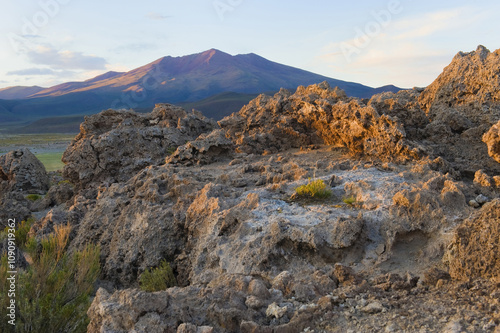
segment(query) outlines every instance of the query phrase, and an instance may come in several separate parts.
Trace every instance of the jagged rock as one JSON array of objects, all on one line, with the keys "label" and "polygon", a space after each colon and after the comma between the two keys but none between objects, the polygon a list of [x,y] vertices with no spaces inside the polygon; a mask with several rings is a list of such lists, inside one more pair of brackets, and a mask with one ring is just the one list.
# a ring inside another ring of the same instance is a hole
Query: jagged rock
[{"label": "jagged rock", "polygon": [[287,306],[281,307],[275,303],[271,303],[266,310],[266,315],[269,317],[273,317],[278,319],[282,317],[286,314],[288,309]]},{"label": "jagged rock", "polygon": [[202,134],[197,139],[186,144],[178,147],[174,154],[166,159],[166,163],[185,164],[185,165],[196,164],[209,164],[221,159],[230,157],[233,150],[233,143],[225,137],[224,131],[220,130],[216,130],[208,134]]},{"label": "jagged rock", "polygon": [[185,180],[182,176],[174,174],[173,170],[159,170],[157,166],[145,169],[126,184],[113,184],[101,192],[96,202],[84,216],[76,232],[76,236],[71,245],[73,249],[81,247],[90,241],[101,245],[102,256],[105,260],[103,271],[104,277],[119,284],[128,286],[136,282],[138,275],[147,268],[157,266],[162,258],[173,258],[175,253],[184,247],[182,217],[187,207],[183,202],[189,200],[190,192],[196,187],[192,184],[195,180],[191,181]]},{"label": "jagged rock", "polygon": [[52,186],[47,193],[42,199],[35,202],[32,207],[32,211],[40,211],[50,208],[48,207],[58,206],[66,203],[72,199],[74,195],[74,190],[73,185],[66,182],[61,182],[60,184]]},{"label": "jagged rock", "polygon": [[500,121],[494,125],[490,128],[488,132],[484,134],[483,139],[482,137],[483,141],[487,144],[488,148],[488,154],[499,163],[500,163]]},{"label": "jagged rock", "polygon": [[444,111],[451,109],[455,110],[469,121],[477,125],[484,123],[490,124],[490,126],[500,120],[500,93],[498,89],[500,85],[500,70],[498,66],[500,62],[500,50],[491,52],[483,46],[478,46],[477,50],[469,53],[459,52],[438,78],[423,91],[419,99],[421,106],[432,121]]},{"label": "jagged rock", "polygon": [[0,227],[2,231],[7,224],[8,219],[15,219],[19,222],[28,219],[31,215],[31,202],[25,198],[25,195],[19,192],[9,192],[0,197]]},{"label": "jagged rock", "polygon": [[375,95],[369,101],[368,105],[374,108],[380,114],[384,114],[395,118],[404,125],[404,128],[409,138],[415,139],[421,136],[419,129],[425,128],[430,122],[423,111],[420,107],[418,100],[420,93],[415,90],[402,90],[395,94],[395,93],[388,92]]},{"label": "jagged rock", "polygon": [[44,166],[28,149],[18,150],[12,151],[4,155],[0,156],[0,194],[4,194],[11,191],[18,191],[26,193],[45,194],[49,187],[49,178]]},{"label": "jagged rock", "polygon": [[348,148],[354,154],[363,154],[389,160],[404,160],[418,157],[418,152],[406,139],[406,134],[402,125],[392,117],[379,114],[373,107],[364,105],[361,101],[354,99],[347,99],[344,93],[336,89],[331,89],[326,82],[321,84],[298,88],[295,94],[291,95],[288,91],[282,90],[273,97],[262,95],[252,101],[239,112],[221,120],[219,124],[226,132],[226,136],[235,142],[238,150],[247,153],[254,153],[275,152],[320,143]]},{"label": "jagged rock", "polygon": [[187,113],[181,108],[170,105],[160,104],[151,113],[141,114],[129,111],[108,110],[86,118],[80,129],[80,133],[73,141],[63,155],[63,162],[66,164],[63,171],[64,176],[80,188],[103,183],[113,183],[127,180],[140,170],[148,166],[161,164],[170,152],[186,142],[194,139],[203,133],[209,132],[216,127],[215,122],[206,118],[198,112]]},{"label": "jagged rock", "polygon": [[[118,290],[112,294],[99,291],[89,312],[89,332],[162,331],[197,331],[205,325],[222,332],[293,332],[311,329],[337,332],[356,331],[380,331],[382,320],[392,331],[441,330],[449,318],[441,322],[434,320],[450,309],[439,304],[453,285],[445,271],[427,269],[439,265],[456,227],[476,211],[455,236],[450,272],[454,278],[473,276],[488,277],[499,269],[495,265],[497,256],[496,199],[475,211],[466,203],[483,191],[478,183],[498,184],[496,176],[471,182],[478,169],[495,176],[500,168],[493,159],[487,158],[487,147],[480,139],[491,127],[497,104],[495,87],[482,87],[474,98],[474,76],[461,66],[486,59],[478,68],[494,68],[495,57],[479,50],[475,53],[460,56],[431,87],[375,96],[370,100],[350,99],[341,91],[322,84],[298,88],[294,94],[284,90],[271,97],[261,95],[237,113],[220,121],[220,129],[200,121],[191,132],[183,110],[166,106],[156,117],[108,111],[100,115],[106,125],[100,128],[98,121],[88,121],[75,145],[106,141],[112,135],[155,128],[170,141],[190,136],[171,157],[161,156],[167,163],[156,162],[136,169],[126,163],[124,171],[94,171],[87,165],[81,170],[90,174],[77,181],[77,191],[68,211],[68,219],[76,228],[70,251],[92,242],[101,245],[102,277],[114,283],[114,287],[136,287],[141,272],[165,259],[171,263],[180,286],[154,293],[146,293],[134,289]],[[459,315],[476,311],[471,332],[492,320],[480,317],[495,310],[498,304],[488,303],[493,297],[481,301],[483,309],[470,308],[470,295],[476,291],[468,285],[457,288]],[[308,178],[324,180],[333,193],[324,202],[297,202],[292,195]],[[459,85],[464,94],[447,96],[449,82]],[[389,272],[376,281],[373,289],[364,277]],[[450,70],[468,74],[465,78],[449,78]],[[345,196],[355,196],[356,205],[343,204]],[[393,313],[402,304],[408,305],[400,316]],[[438,288],[428,288],[416,281],[423,275],[422,281]],[[479,111],[485,104],[490,108],[483,115]],[[433,313],[423,320],[420,313]]]},{"label": "jagged rock", "polygon": [[454,279],[465,280],[478,277],[500,281],[500,260],[498,260],[498,249],[500,246],[500,213],[500,199],[496,199],[491,202],[487,203],[472,217],[464,222],[457,230],[453,240],[449,247],[449,251],[447,257],[450,269],[450,274]]},{"label": "jagged rock", "polygon": [[54,232],[54,226],[60,226],[64,225],[68,223],[68,212],[60,209],[52,209],[47,213],[45,217],[35,222],[30,230],[29,235],[30,237],[33,236],[40,238]]}]

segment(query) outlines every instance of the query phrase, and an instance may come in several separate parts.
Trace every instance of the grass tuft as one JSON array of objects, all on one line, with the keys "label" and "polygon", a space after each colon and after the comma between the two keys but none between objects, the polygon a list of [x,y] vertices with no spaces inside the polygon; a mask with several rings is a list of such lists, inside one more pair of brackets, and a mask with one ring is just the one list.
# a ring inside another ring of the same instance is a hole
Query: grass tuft
[{"label": "grass tuft", "polygon": [[342,199],[344,203],[350,206],[354,205],[354,203],[356,203],[357,199],[353,197],[355,196],[351,196],[347,197],[343,197],[343,199]]},{"label": "grass tuft", "polygon": [[34,202],[39,200],[42,199],[42,196],[37,194],[29,194],[26,196],[26,200],[27,199]]},{"label": "grass tuft", "polygon": [[149,292],[161,291],[174,286],[178,284],[169,263],[166,262],[166,260],[162,260],[159,267],[153,269],[149,269],[143,272],[139,279],[140,289]]},{"label": "grass tuft", "polygon": [[321,179],[311,181],[310,178],[308,184],[297,187],[295,190],[296,195],[300,197],[307,197],[321,199],[329,198],[332,194],[331,190],[329,190],[323,180],[319,180]]}]

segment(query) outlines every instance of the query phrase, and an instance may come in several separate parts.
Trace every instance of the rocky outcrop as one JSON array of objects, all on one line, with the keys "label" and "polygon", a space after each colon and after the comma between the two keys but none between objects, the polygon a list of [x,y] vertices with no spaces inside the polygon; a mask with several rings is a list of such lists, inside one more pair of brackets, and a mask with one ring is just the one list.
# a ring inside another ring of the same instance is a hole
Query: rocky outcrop
[{"label": "rocky outcrop", "polygon": [[358,99],[348,99],[343,91],[331,88],[326,82],[308,87],[299,87],[294,95],[283,89],[273,97],[262,95],[252,101],[239,112],[223,119],[219,123],[222,129],[226,130],[226,136],[236,143],[238,151],[249,153],[274,153],[285,150],[319,143],[335,146],[346,147],[352,154],[372,156],[384,160],[403,160],[418,158],[418,152],[406,139],[406,134],[402,125],[388,115],[380,114],[372,107],[366,105]]},{"label": "rocky outcrop", "polygon": [[487,133],[484,134],[483,138],[484,144],[485,142],[488,148],[488,153],[493,159],[499,163],[500,163],[500,120],[499,122],[492,126]]},{"label": "rocky outcrop", "polygon": [[449,261],[450,273],[453,278],[461,280],[468,280],[472,278],[480,278],[491,279],[500,282],[500,260],[498,254],[498,250],[500,246],[500,199],[495,200],[486,204],[472,217],[456,230],[455,237],[449,247],[450,249],[447,255],[447,260]]},{"label": "rocky outcrop", "polygon": [[[497,279],[498,190],[500,165],[495,160],[497,153],[496,97],[497,79],[489,80],[498,58],[482,48],[469,54],[459,54],[436,82],[423,91],[419,89],[377,95],[368,101],[348,97],[340,90],[321,84],[299,88],[293,93],[283,90],[271,97],[262,95],[236,113],[219,121],[219,126],[194,113],[188,114],[176,107],[159,105],[151,115],[109,110],[87,119],[78,137],[65,154],[65,175],[76,184],[73,199],[67,200],[71,189],[59,184],[62,196],[47,195],[43,202],[46,208],[59,204],[33,226],[32,233],[38,236],[49,233],[55,224],[68,223],[73,226],[70,252],[93,242],[101,247],[102,278],[109,283],[109,290],[100,289],[90,309],[89,332],[289,332],[314,330],[335,332],[358,331],[425,331],[440,330],[491,331],[500,319],[491,315],[499,305],[495,285],[481,282],[454,283],[466,277]],[[144,270],[158,266],[163,259],[170,262],[179,286],[148,294],[135,289]],[[330,195],[322,199],[300,197],[295,188],[321,180]],[[471,297],[482,306],[470,307]],[[455,299],[456,309],[445,307]],[[475,80],[470,70],[482,73]]]},{"label": "rocky outcrop", "polygon": [[0,157],[0,193],[6,193],[12,191],[16,191],[25,193],[44,194],[49,188],[49,178],[43,164],[27,149],[22,149],[20,150],[12,151]]},{"label": "rocky outcrop", "polygon": [[167,156],[173,152],[179,146],[198,137],[201,133],[210,132],[216,127],[215,122],[204,117],[198,112],[187,113],[182,108],[161,104],[156,106],[152,113],[146,114],[141,114],[129,111],[108,110],[86,118],[80,129],[80,133],[71,144],[63,155],[64,168],[63,175],[79,188],[83,188],[104,183],[109,184],[126,180],[142,169],[148,166],[162,164]]},{"label": "rocky outcrop", "polygon": [[458,129],[462,126],[462,130],[482,124],[489,124],[490,126],[500,120],[500,93],[498,88],[500,84],[500,69],[498,65],[500,61],[500,50],[491,52],[483,46],[478,46],[477,50],[467,53],[459,52],[436,80],[426,88],[419,98],[422,108],[432,121],[450,112],[459,116],[458,120],[450,116],[448,120],[457,123]]},{"label": "rocky outcrop", "polygon": [[200,165],[213,163],[224,158],[230,158],[234,150],[234,145],[230,140],[226,138],[224,132],[221,130],[215,130],[208,134],[202,134],[195,140],[187,143],[177,148],[173,155],[166,158],[166,163],[170,163],[188,165],[196,164]]},{"label": "rocky outcrop", "polygon": [[26,199],[27,194],[44,194],[49,188],[49,178],[43,165],[27,148],[10,152],[0,157],[0,226],[2,230],[5,227],[8,219],[15,219],[19,222],[28,218],[31,214],[32,206],[32,202]]}]

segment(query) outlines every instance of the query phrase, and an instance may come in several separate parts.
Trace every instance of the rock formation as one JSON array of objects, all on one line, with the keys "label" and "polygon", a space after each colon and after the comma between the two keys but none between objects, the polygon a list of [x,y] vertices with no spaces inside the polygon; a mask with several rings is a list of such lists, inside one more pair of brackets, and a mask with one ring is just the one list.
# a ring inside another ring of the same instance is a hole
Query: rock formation
[{"label": "rock formation", "polygon": [[418,157],[418,152],[406,140],[406,134],[402,125],[390,117],[379,113],[373,107],[365,105],[360,99],[348,99],[345,94],[337,88],[331,89],[327,82],[307,87],[299,87],[294,95],[283,89],[273,97],[260,96],[252,101],[239,112],[220,121],[219,125],[226,130],[226,136],[232,139],[238,147],[238,151],[249,153],[274,153],[285,150],[319,143],[328,145],[345,147],[355,155],[366,155],[388,160],[402,160]]},{"label": "rock formation", "polygon": [[[458,54],[435,82],[426,88],[379,94],[368,100],[347,97],[343,92],[324,83],[298,88],[295,93],[283,90],[273,96],[261,95],[237,112],[217,123],[170,105],[158,105],[151,114],[109,110],[85,119],[80,132],[64,155],[64,175],[75,187],[62,182],[50,190],[42,201],[25,209],[52,209],[34,224],[31,233],[40,237],[51,232],[54,225],[67,222],[72,226],[70,252],[92,242],[101,246],[102,284],[89,310],[89,332],[306,332],[312,330],[332,332],[362,331],[492,331],[499,325],[498,254],[498,234],[500,174],[498,77],[499,55],[480,46],[476,52]],[[139,278],[147,269],[158,266],[163,259],[171,263],[179,286],[152,293],[137,290]],[[321,181],[330,195],[325,198],[299,196],[296,187],[311,184],[312,180]]]},{"label": "rock formation", "polygon": [[64,154],[63,161],[66,165],[64,169],[64,176],[74,184],[81,188],[104,183],[109,184],[126,180],[145,167],[163,163],[166,156],[178,147],[188,141],[193,140],[201,134],[213,130],[215,126],[215,122],[204,117],[198,112],[187,113],[181,108],[163,104],[156,107],[151,114],[140,114],[128,111],[107,110],[96,115],[87,117],[81,128],[80,134],[76,137]]},{"label": "rock formation", "polygon": [[8,219],[15,219],[19,222],[28,218],[31,214],[31,202],[25,198],[29,194],[44,194],[49,188],[49,178],[43,165],[27,148],[10,152],[0,157],[0,226],[2,230],[5,227]]},{"label": "rock formation", "polygon": [[37,194],[43,194],[49,189],[49,178],[43,164],[27,149],[20,150],[12,151],[0,157],[0,193],[4,193],[14,191]]}]

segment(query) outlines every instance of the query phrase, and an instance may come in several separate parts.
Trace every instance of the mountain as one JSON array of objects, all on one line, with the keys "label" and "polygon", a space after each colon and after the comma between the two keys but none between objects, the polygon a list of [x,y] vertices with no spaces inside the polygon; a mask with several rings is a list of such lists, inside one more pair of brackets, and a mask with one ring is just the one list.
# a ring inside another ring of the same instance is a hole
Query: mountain
[{"label": "mountain", "polygon": [[0,89],[0,99],[22,99],[46,89],[38,86],[25,87],[27,86],[15,86],[13,87],[9,87]]},{"label": "mountain", "polygon": [[[36,91],[22,99],[6,102],[0,100],[0,104],[19,120],[31,120],[49,117],[82,114],[92,114],[108,108],[146,108],[158,103],[171,103],[175,104],[196,102],[223,93],[231,92],[241,94],[257,94],[286,88],[294,90],[300,85],[308,85],[326,81],[332,86],[338,86],[351,96],[368,97],[379,91],[361,84],[338,80],[270,61],[253,53],[233,56],[214,49],[200,53],[181,57],[164,57],[146,65],[125,73],[109,72],[84,82],[69,82],[49,88]],[[401,89],[393,86],[389,86],[381,90],[397,91]],[[211,114],[216,118],[222,118],[217,114]]]}]

